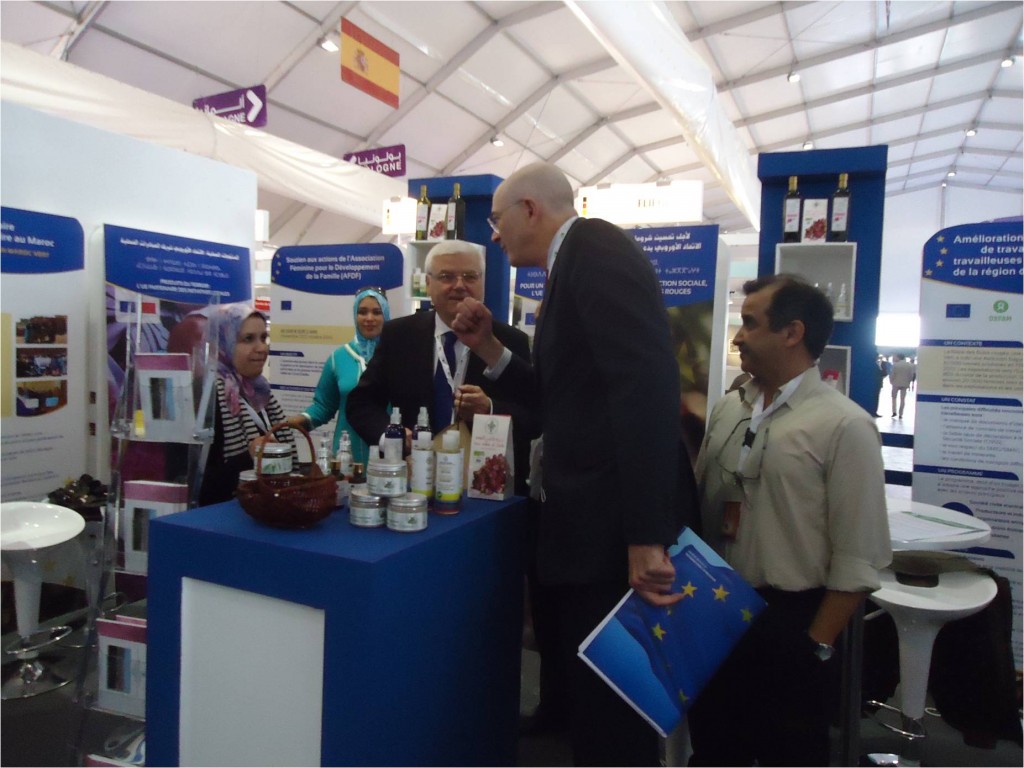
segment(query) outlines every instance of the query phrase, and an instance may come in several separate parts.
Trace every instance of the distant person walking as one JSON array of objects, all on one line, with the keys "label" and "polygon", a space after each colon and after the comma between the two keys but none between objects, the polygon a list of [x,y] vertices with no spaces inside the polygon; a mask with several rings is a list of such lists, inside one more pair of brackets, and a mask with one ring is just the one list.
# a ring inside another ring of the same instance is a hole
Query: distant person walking
[{"label": "distant person walking", "polygon": [[[904,411],[907,390],[914,379],[915,373],[915,367],[900,353],[896,353],[890,374],[889,379],[892,390],[892,417],[902,419]],[[899,398],[899,406],[897,412],[897,394]]]}]

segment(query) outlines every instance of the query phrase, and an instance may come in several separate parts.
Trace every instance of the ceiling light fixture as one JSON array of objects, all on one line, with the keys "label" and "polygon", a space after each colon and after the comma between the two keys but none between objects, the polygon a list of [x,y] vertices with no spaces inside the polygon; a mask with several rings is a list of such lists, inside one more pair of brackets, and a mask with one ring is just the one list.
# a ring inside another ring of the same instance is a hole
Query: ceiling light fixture
[{"label": "ceiling light fixture", "polygon": [[1000,66],[1003,68],[1008,68],[1014,66],[1014,57],[1010,56],[1002,60]]},{"label": "ceiling light fixture", "polygon": [[947,178],[952,178],[956,176],[956,171],[954,170],[950,170],[947,174]]},{"label": "ceiling light fixture", "polygon": [[796,83],[800,81],[801,77],[799,73],[793,71],[788,74],[787,78],[788,82],[792,83]]},{"label": "ceiling light fixture", "polygon": [[814,148],[814,144],[812,140],[807,140],[802,145],[804,150],[810,150]]},{"label": "ceiling light fixture", "polygon": [[941,184],[942,189],[947,187],[947,184],[944,180]]},{"label": "ceiling light fixture", "polygon": [[491,138],[490,142],[494,147],[500,147],[504,146],[504,142],[499,136],[495,136]]},{"label": "ceiling light fixture", "polygon": [[971,137],[975,136],[977,133],[977,129],[973,127],[969,127],[971,128],[966,129],[965,134],[966,136]]},{"label": "ceiling light fixture", "polygon": [[340,50],[338,45],[327,35],[325,35],[318,40],[318,45],[324,50],[331,53],[335,53]]}]

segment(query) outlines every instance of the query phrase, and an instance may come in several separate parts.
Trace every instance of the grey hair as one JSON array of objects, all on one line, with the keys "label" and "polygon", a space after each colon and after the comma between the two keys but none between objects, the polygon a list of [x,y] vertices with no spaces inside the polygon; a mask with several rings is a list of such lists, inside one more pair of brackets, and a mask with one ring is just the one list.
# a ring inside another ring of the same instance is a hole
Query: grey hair
[{"label": "grey hair", "polygon": [[430,249],[425,260],[424,271],[429,274],[432,272],[432,265],[435,256],[454,254],[468,254],[476,258],[481,276],[485,273],[486,265],[484,254],[478,250],[479,246],[464,240],[451,239],[441,241]]}]

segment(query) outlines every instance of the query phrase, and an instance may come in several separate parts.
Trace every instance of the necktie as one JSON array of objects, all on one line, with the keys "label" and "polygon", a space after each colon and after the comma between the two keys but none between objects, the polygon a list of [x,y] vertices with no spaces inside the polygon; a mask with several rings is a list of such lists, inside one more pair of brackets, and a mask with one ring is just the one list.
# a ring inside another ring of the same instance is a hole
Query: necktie
[{"label": "necktie", "polygon": [[[451,424],[453,404],[453,394],[452,387],[444,372],[440,358],[435,368],[434,388],[433,430],[435,434]],[[448,364],[448,368],[454,378],[456,371],[456,363],[455,348],[456,336],[454,332],[449,331],[442,334],[443,350]]]}]

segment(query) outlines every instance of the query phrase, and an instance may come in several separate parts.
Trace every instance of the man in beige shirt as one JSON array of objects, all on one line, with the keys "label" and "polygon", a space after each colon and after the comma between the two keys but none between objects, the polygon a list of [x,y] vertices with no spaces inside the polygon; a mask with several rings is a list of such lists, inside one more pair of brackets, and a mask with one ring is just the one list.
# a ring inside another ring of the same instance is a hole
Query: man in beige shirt
[{"label": "man in beige shirt", "polygon": [[878,570],[891,561],[879,435],[871,415],[822,380],[815,364],[832,332],[832,306],[823,293],[798,278],[779,274],[746,283],[741,328],[734,339],[744,370],[754,377],[718,402],[711,416],[697,465],[704,537],[769,603],[689,712],[695,765],[827,765],[829,760],[828,730],[834,697],[833,644],[869,592],[879,587]]}]

